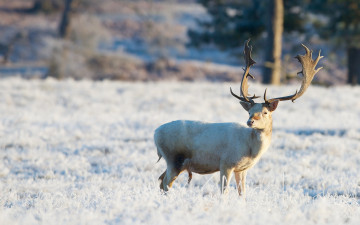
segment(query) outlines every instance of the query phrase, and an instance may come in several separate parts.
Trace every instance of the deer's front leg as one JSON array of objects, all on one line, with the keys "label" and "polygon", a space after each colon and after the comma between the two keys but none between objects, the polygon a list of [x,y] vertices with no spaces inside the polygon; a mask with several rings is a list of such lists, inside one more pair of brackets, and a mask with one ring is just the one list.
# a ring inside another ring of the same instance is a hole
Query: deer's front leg
[{"label": "deer's front leg", "polygon": [[245,172],[244,170],[241,174],[241,180],[243,193],[245,196],[246,192],[246,189],[245,184],[246,186],[246,181],[247,169]]},{"label": "deer's front leg", "polygon": [[[238,191],[238,192],[240,196],[245,195],[246,191],[245,187],[246,177],[247,171],[243,171],[239,172],[234,172],[235,176],[236,184]],[[241,180],[241,185],[240,183]]]},{"label": "deer's front leg", "polygon": [[220,184],[221,192],[223,195],[226,191],[227,194],[229,184],[233,170],[235,169],[227,167],[226,166],[222,166],[222,168],[220,170]]}]

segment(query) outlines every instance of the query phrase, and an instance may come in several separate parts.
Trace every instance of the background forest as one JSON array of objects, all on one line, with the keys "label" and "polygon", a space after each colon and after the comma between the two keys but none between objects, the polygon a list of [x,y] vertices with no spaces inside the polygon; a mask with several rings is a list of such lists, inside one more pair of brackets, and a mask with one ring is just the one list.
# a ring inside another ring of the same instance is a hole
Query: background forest
[{"label": "background forest", "polygon": [[256,0],[188,0],[184,1],[172,0],[36,0],[0,0],[0,52],[1,60],[0,73],[2,77],[18,75],[29,78],[43,78],[47,77],[104,80],[184,80],[239,81],[243,64],[242,47],[245,40],[251,38],[257,63],[255,67],[257,80],[264,83],[278,84],[292,82],[296,76],[297,64],[293,57],[302,51],[300,43],[306,44],[316,52],[321,49],[325,57],[322,61],[323,71],[315,78],[315,82],[322,85],[348,84],[360,84],[360,3],[355,0],[316,0],[310,1],[270,0],[266,1]]}]

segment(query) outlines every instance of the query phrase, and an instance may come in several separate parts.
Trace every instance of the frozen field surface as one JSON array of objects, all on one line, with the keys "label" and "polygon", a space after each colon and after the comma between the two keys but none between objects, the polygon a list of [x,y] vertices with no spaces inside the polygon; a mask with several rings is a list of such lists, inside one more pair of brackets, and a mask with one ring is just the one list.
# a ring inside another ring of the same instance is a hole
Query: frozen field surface
[{"label": "frozen field surface", "polygon": [[[191,185],[187,186],[187,174],[181,174],[167,196],[160,192],[157,178],[165,170],[165,160],[155,163],[158,159],[152,137],[154,129],[163,123],[179,119],[201,120],[211,122],[246,122],[248,115],[229,93],[230,86],[238,92],[239,83],[138,83],[75,81],[57,81],[50,79],[44,81],[13,79],[0,80],[0,224],[95,224],[188,224],[360,224],[360,87],[341,87],[325,88],[313,86],[295,103],[281,101],[274,115],[272,145],[257,165],[248,171],[246,200],[239,198],[233,181],[228,195],[221,196],[218,185],[219,173],[208,175],[194,175]],[[268,87],[268,97],[275,97],[292,94],[299,86]],[[265,86],[253,83],[248,92],[262,95]]]}]

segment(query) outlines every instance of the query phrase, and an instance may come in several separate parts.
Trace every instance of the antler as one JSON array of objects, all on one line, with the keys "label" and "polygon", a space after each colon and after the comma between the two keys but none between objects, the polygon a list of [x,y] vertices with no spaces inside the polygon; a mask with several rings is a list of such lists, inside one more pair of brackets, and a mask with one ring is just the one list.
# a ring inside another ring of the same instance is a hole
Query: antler
[{"label": "antler", "polygon": [[295,94],[288,96],[270,99],[270,100],[266,99],[266,91],[265,89],[264,96],[265,103],[270,103],[276,100],[283,101],[287,100],[291,100],[293,102],[298,98],[302,96],[305,92],[313,79],[315,75],[322,67],[315,69],[319,60],[324,57],[320,55],[321,51],[320,50],[318,56],[314,61],[312,58],[312,50],[310,50],[303,44],[301,45],[305,48],[306,54],[304,55],[298,55],[294,58],[297,58],[298,60],[302,65],[302,71],[298,72],[298,74],[302,73],[303,74],[303,78],[299,93],[296,89]]},{"label": "antler", "polygon": [[251,53],[252,47],[248,45],[250,40],[249,38],[249,40],[245,42],[244,53],[244,57],[246,65],[246,67],[244,70],[244,74],[241,82],[240,93],[242,96],[242,97],[237,95],[233,93],[231,88],[230,86],[230,91],[233,96],[242,101],[248,102],[252,104],[254,104],[254,102],[252,99],[258,98],[260,96],[256,96],[248,97],[248,77],[254,79],[254,76],[253,76],[249,73],[250,67],[256,63],[251,57]]}]

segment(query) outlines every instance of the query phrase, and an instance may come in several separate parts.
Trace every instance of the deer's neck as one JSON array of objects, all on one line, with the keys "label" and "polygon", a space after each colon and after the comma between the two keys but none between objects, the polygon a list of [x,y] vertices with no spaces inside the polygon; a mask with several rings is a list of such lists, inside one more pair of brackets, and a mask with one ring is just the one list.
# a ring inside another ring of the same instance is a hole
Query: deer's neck
[{"label": "deer's neck", "polygon": [[265,129],[254,129],[252,130],[251,139],[252,146],[250,147],[251,149],[251,154],[254,158],[258,158],[259,157],[267,150],[269,146],[271,141],[272,131],[272,122],[271,120],[268,127],[267,125]]},{"label": "deer's neck", "polygon": [[269,123],[269,126],[268,126],[260,132],[264,133],[261,135],[263,135],[271,139],[272,133],[272,119]]},{"label": "deer's neck", "polygon": [[253,133],[263,137],[266,138],[270,138],[271,140],[272,132],[272,120],[270,120],[267,125],[264,129],[259,129],[253,128]]}]

